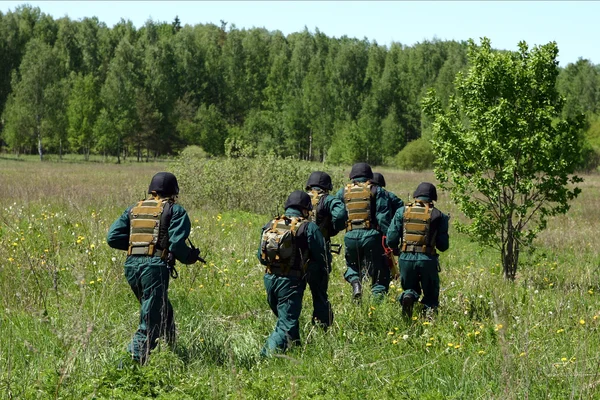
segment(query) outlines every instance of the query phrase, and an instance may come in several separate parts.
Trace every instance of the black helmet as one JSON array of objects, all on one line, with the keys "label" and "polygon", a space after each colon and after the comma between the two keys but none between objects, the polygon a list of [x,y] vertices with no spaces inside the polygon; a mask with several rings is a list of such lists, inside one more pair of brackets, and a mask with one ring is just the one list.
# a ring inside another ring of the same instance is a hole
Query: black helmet
[{"label": "black helmet", "polygon": [[325,172],[319,171],[315,171],[311,173],[306,185],[306,191],[312,187],[318,187],[324,190],[331,191],[333,188],[331,177]]},{"label": "black helmet", "polygon": [[386,185],[385,179],[383,175],[380,173],[373,173],[373,177],[370,181],[375,184],[381,187],[385,187]]},{"label": "black helmet", "polygon": [[413,195],[414,198],[422,197],[426,197],[432,201],[437,201],[437,194],[436,187],[432,184],[427,182],[423,182],[418,185],[418,186]]},{"label": "black helmet", "polygon": [[285,203],[284,208],[286,209],[290,207],[302,209],[312,210],[312,204],[310,196],[304,191],[296,190],[289,195]]},{"label": "black helmet", "polygon": [[360,162],[362,163],[357,163],[353,165],[349,176],[350,179],[361,178],[373,179],[373,175],[372,170],[369,164]]},{"label": "black helmet", "polygon": [[148,193],[156,192],[158,194],[162,196],[170,196],[179,194],[179,190],[178,183],[176,177],[172,173],[166,172],[160,172],[154,175],[149,186]]}]

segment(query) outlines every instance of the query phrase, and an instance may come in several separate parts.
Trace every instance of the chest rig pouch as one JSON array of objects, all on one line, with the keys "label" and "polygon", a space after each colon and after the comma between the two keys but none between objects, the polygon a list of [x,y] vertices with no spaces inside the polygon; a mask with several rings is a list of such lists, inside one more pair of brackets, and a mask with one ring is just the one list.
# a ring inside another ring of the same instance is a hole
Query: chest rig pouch
[{"label": "chest rig pouch", "polygon": [[168,238],[168,229],[172,213],[172,202],[168,199],[164,199],[157,197],[140,201],[131,209],[129,214],[130,222],[130,230],[128,255],[151,256],[157,256],[164,260],[167,258],[169,245]]},{"label": "chest rig pouch", "polygon": [[405,208],[403,218],[403,236],[401,252],[412,252],[425,253],[431,255],[436,255],[435,244],[435,232],[432,232],[432,219],[434,208],[432,203],[417,202],[408,204]]},{"label": "chest rig pouch", "polygon": [[[264,230],[261,241],[261,259],[267,266],[267,272],[277,275],[300,277],[304,275],[306,265],[308,261],[308,252],[307,246],[301,246],[299,238],[301,232],[305,227],[308,221],[303,218],[282,216],[271,221],[269,228]],[[305,247],[304,252],[301,247]]]},{"label": "chest rig pouch", "polygon": [[373,193],[374,186],[372,186],[370,182],[354,182],[347,185],[344,189],[344,201],[348,215],[348,219],[346,225],[346,232],[356,229],[375,229],[375,225],[373,222],[374,214],[373,206],[375,197]]}]

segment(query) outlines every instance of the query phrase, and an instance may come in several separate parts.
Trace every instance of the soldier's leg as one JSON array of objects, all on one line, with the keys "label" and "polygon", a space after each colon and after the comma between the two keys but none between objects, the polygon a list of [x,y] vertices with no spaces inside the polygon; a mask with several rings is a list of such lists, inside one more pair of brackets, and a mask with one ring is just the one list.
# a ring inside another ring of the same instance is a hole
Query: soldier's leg
[{"label": "soldier's leg", "polygon": [[371,235],[365,238],[363,244],[365,251],[366,263],[369,267],[369,272],[372,278],[372,284],[371,291],[373,295],[380,298],[388,292],[391,278],[390,270],[384,258],[384,251],[380,235]]},{"label": "soldier's leg", "polygon": [[439,294],[440,288],[439,275],[437,267],[437,260],[429,260],[425,261],[421,261],[420,264],[421,274],[420,281],[423,292],[423,297],[420,302],[425,306],[425,311],[431,310],[434,311],[439,306]]},{"label": "soldier's leg", "polygon": [[401,256],[399,260],[400,270],[400,278],[403,291],[397,300],[401,303],[403,310],[403,314],[408,317],[412,317],[412,311],[413,305],[419,298],[421,294],[420,280],[420,276],[418,264],[416,260],[406,259]]},{"label": "soldier's leg", "polygon": [[347,282],[351,283],[361,279],[360,273],[361,271],[361,257],[360,238],[350,237],[347,234],[344,238],[345,255],[346,265],[347,268],[344,274],[344,278]]},{"label": "soldier's leg", "polygon": [[160,335],[161,329],[168,317],[168,299],[167,295],[169,272],[163,265],[154,265],[143,266],[140,277],[142,291],[141,304],[140,324],[129,347],[130,354],[141,363],[145,362],[151,350],[156,347],[156,342]]},{"label": "soldier's leg", "polygon": [[278,319],[274,330],[268,338],[266,343],[261,353],[263,355],[269,355],[276,351],[284,351],[293,344],[297,344],[300,340],[299,325],[299,319],[302,307],[302,299],[306,284],[304,280],[278,277],[274,283],[277,300],[277,311]]},{"label": "soldier's leg", "polygon": [[348,234],[344,237],[345,251],[345,257],[347,269],[344,274],[344,279],[352,285],[352,295],[353,299],[359,299],[362,294],[362,271],[361,271],[363,259],[362,250],[360,246],[361,238]]},{"label": "soldier's leg", "polygon": [[141,271],[143,267],[130,259],[126,265],[124,271],[127,281],[140,305],[140,312],[138,328],[131,341],[128,346],[128,351],[133,359],[138,362],[142,360],[143,349],[145,345],[145,335],[138,334],[141,330],[145,330],[145,321],[141,306],[143,290],[141,280]]},{"label": "soldier's leg", "polygon": [[327,291],[328,289],[329,275],[328,271],[324,270],[310,271],[308,281],[312,296],[313,304],[313,310],[312,321],[326,328],[332,324],[333,320],[333,313],[331,305],[328,299],[328,295]]}]

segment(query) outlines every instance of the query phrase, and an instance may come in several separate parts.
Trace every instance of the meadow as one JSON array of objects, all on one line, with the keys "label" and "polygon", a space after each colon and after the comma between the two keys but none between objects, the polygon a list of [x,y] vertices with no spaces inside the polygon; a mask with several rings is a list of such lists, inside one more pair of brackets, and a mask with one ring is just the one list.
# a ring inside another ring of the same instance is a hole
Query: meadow
[{"label": "meadow", "polygon": [[[179,334],[175,350],[161,343],[145,367],[116,368],[138,323],[138,305],[123,275],[124,253],[108,248],[105,239],[108,228],[124,209],[143,196],[153,173],[172,168],[168,163],[127,163],[123,164],[38,162],[0,159],[0,399],[186,399],[223,398],[246,399],[367,399],[378,398],[439,399],[600,399],[600,287],[598,278],[600,261],[600,176],[585,174],[581,194],[567,215],[552,219],[531,250],[523,254],[515,283],[503,280],[499,256],[450,228],[451,248],[441,255],[441,310],[433,321],[417,318],[404,322],[396,296],[402,291],[396,281],[382,304],[375,304],[366,296],[360,304],[352,303],[350,286],[343,280],[344,256],[335,256],[329,292],[335,315],[334,326],[325,333],[311,324],[311,291],[306,291],[301,322],[302,344],[283,355],[263,360],[257,354],[276,321],[266,302],[262,280],[263,270],[255,257],[261,228],[270,216],[198,204],[182,184],[180,200],[189,213],[193,227],[191,238],[208,263],[178,267],[179,279],[170,282],[170,292]],[[435,182],[433,174],[383,169],[389,189],[405,200],[420,181]],[[438,207],[459,220],[460,214],[442,191]],[[305,180],[297,182],[297,189],[303,189]],[[225,180],[223,186],[236,184]]]}]

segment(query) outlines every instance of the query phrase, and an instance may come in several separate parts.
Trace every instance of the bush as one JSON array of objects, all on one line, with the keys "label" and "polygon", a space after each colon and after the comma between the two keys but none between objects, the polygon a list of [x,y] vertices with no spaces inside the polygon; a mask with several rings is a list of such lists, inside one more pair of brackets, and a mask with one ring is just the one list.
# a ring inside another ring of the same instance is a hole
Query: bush
[{"label": "bush", "polygon": [[406,170],[420,171],[432,168],[434,159],[431,143],[427,139],[421,138],[407,144],[404,149],[400,151],[396,157],[396,163],[399,168]]},{"label": "bush", "polygon": [[203,159],[208,158],[208,154],[199,146],[193,145],[185,147],[180,154],[180,158],[189,159]]},{"label": "bush", "polygon": [[[320,169],[321,165],[292,159],[285,159],[271,156],[207,159],[188,157],[183,152],[181,157],[177,160],[173,168],[182,189],[182,196],[185,204],[197,207],[210,207],[222,210],[240,210],[268,215],[274,215],[283,213],[283,205],[288,195],[295,190],[303,190],[306,182],[311,172]],[[329,172],[335,187],[341,186],[345,180],[340,169]]]}]

